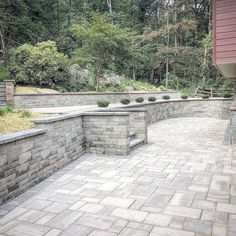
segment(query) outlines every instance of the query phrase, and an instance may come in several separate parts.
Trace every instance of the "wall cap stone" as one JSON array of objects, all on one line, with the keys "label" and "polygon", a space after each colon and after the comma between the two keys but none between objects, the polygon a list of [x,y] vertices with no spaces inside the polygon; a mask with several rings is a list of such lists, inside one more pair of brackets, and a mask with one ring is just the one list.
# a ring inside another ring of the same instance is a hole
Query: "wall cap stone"
[{"label": "wall cap stone", "polygon": [[91,111],[92,112],[85,112],[84,111],[83,116],[129,116],[129,112],[113,112],[105,111],[101,112],[99,111],[95,112]]},{"label": "wall cap stone", "polygon": [[175,94],[179,94],[179,92],[175,92],[171,91],[172,92],[165,91],[167,92],[105,92],[101,93],[91,92],[86,92],[68,93],[46,93],[42,94],[28,93],[22,93],[16,94],[15,92],[14,96],[46,96],[50,95],[54,96],[69,95],[73,95],[71,96],[78,95],[130,95],[147,94],[167,94],[165,93],[171,94],[171,93]]},{"label": "wall cap stone", "polygon": [[117,112],[115,113],[120,112],[147,112],[147,108],[137,108],[121,107],[113,107],[115,108],[111,108],[104,110],[99,110],[101,109],[95,110],[93,111],[95,111],[102,112],[100,111],[105,112]]},{"label": "wall cap stone", "polygon": [[12,142],[34,136],[46,133],[48,131],[45,129],[31,129],[27,130],[21,131],[0,136],[0,145],[1,145]]},{"label": "wall cap stone", "polygon": [[233,99],[229,98],[212,98],[208,99],[196,98],[192,98],[190,99],[175,99],[165,100],[161,100],[153,102],[146,102],[134,104],[127,105],[124,109],[128,108],[132,108],[141,107],[144,105],[150,105],[163,103],[180,102],[198,101],[206,102],[207,101],[230,101]]},{"label": "wall cap stone", "polygon": [[68,119],[76,118],[77,117],[81,117],[83,114],[83,112],[75,112],[71,113],[65,113],[62,115],[55,116],[49,117],[38,119],[33,120],[34,123],[37,124],[45,124],[52,123],[65,120]]}]

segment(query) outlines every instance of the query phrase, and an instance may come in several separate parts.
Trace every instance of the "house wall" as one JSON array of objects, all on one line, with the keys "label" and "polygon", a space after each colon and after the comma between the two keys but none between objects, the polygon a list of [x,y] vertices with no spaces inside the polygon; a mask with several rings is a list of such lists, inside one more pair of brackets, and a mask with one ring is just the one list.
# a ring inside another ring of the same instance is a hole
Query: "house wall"
[{"label": "house wall", "polygon": [[217,65],[224,64],[232,64],[236,63],[236,0],[213,0],[213,28],[214,50],[214,55],[213,64]]}]

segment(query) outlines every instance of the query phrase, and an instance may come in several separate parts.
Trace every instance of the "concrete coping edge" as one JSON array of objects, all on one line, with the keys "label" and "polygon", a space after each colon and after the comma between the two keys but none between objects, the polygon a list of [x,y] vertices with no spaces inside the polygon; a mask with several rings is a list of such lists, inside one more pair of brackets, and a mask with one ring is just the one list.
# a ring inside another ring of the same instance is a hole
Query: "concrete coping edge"
[{"label": "concrete coping edge", "polygon": [[64,113],[63,115],[59,115],[51,117],[49,117],[38,119],[33,120],[34,123],[37,124],[44,124],[51,123],[59,121],[64,121],[62,120],[70,119],[78,117],[82,117],[83,113],[84,112],[75,112],[71,113]]},{"label": "concrete coping edge", "polygon": [[147,108],[137,108],[121,107],[113,107],[115,108],[110,108],[106,110],[97,110],[98,112],[102,112],[100,111],[105,112],[147,112]]},{"label": "concrete coping edge", "polygon": [[56,95],[56,96],[63,95],[133,95],[152,94],[180,94],[179,92],[175,92],[171,91],[170,92],[166,91],[167,92],[102,92],[104,93],[100,92],[96,93],[97,92],[80,92],[74,93],[76,92],[66,93],[46,93],[42,94],[28,93],[15,93],[14,96],[33,96]]},{"label": "concrete coping edge", "polygon": [[12,142],[26,138],[31,137],[38,135],[43,134],[47,132],[47,129],[28,129],[30,130],[26,130],[12,133],[0,136],[0,145],[1,145]]},{"label": "concrete coping edge", "polygon": [[212,98],[208,99],[196,98],[192,98],[188,99],[176,99],[164,100],[160,100],[153,102],[146,102],[146,101],[142,103],[131,104],[126,106],[124,109],[127,108],[131,108],[142,107],[144,105],[151,105],[164,103],[179,102],[185,102],[194,101],[198,102],[198,101],[202,102],[211,101],[232,101],[232,99],[230,98]]},{"label": "concrete coping edge", "polygon": [[117,111],[119,112],[105,111],[98,111],[94,112],[93,111],[89,112],[85,112],[84,111],[83,116],[129,116],[129,112],[123,112]]}]

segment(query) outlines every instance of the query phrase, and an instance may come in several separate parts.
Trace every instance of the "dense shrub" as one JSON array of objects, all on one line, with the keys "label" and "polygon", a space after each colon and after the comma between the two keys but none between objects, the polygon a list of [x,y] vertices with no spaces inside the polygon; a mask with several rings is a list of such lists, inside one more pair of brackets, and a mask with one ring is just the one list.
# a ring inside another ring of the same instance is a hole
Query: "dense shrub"
[{"label": "dense shrub", "polygon": [[125,105],[128,105],[130,103],[130,99],[128,98],[122,98],[120,102]]},{"label": "dense shrub", "polygon": [[25,44],[20,46],[13,51],[12,50],[10,69],[10,73],[11,77],[15,79],[15,81],[21,84],[29,84],[35,86],[40,86],[53,88],[57,85],[62,84],[68,81],[67,77],[67,73],[65,67],[67,60],[67,56],[57,51],[56,43],[53,41],[47,41],[38,43],[34,46],[29,44]]},{"label": "dense shrub", "polygon": [[156,101],[156,97],[152,96],[150,96],[149,98],[148,96],[148,101],[151,102],[155,102]]},{"label": "dense shrub", "polygon": [[170,96],[169,95],[165,95],[161,98],[164,100],[169,100],[170,98]]},{"label": "dense shrub", "polygon": [[142,103],[144,100],[144,98],[142,97],[138,97],[134,100],[138,103]]},{"label": "dense shrub", "polygon": [[79,91],[84,90],[82,91],[95,90],[95,88],[96,88],[94,75],[91,68],[83,68],[79,65],[78,64],[75,64],[68,66],[66,69],[68,80],[67,82],[57,87],[56,89],[62,92],[71,91]]},{"label": "dense shrub", "polygon": [[5,80],[9,79],[9,73],[7,69],[8,68],[2,67],[0,67],[0,82],[4,81]]},{"label": "dense shrub", "polygon": [[188,96],[186,95],[181,95],[181,98],[184,99],[188,99]]},{"label": "dense shrub", "polygon": [[112,86],[116,87],[121,85],[121,77],[118,75],[112,72],[108,71],[107,70],[103,76],[102,81],[102,85],[108,86]]},{"label": "dense shrub", "polygon": [[222,97],[227,98],[231,98],[233,96],[228,92],[223,92],[221,93]]},{"label": "dense shrub", "polygon": [[203,94],[202,99],[209,99],[209,95],[204,95]]},{"label": "dense shrub", "polygon": [[97,105],[100,107],[108,107],[110,103],[110,101],[106,99],[100,99],[97,101]]}]

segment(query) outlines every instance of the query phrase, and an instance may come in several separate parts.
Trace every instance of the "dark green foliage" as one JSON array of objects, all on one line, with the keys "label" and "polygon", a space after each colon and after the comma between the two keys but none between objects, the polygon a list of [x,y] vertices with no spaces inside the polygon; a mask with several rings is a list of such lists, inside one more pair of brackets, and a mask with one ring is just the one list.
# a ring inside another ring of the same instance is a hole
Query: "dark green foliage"
[{"label": "dark green foliage", "polygon": [[[208,31],[211,27],[210,18],[211,1],[201,0],[190,1],[186,0],[171,1],[161,0],[122,0],[112,1],[109,7],[109,1],[87,0],[80,1],[70,0],[42,0],[38,1],[22,0],[0,0],[0,67],[3,61],[7,68],[11,63],[10,70],[11,79],[15,79],[20,83],[53,88],[64,91],[94,90],[99,88],[100,80],[106,70],[131,78],[137,83],[143,81],[150,83],[157,87],[161,85],[168,87],[164,89],[184,90],[188,89],[193,91],[200,85],[221,89],[222,83],[217,85],[214,81],[222,78],[211,64],[212,50],[211,35]],[[45,59],[49,58],[48,64],[33,60],[29,62],[29,54],[14,55],[10,60],[10,51],[23,44],[34,45],[40,42],[45,42],[51,40],[57,43],[58,52],[68,57],[70,64],[79,63],[83,70],[87,66],[92,74],[92,82],[82,85],[72,80],[65,62],[52,64],[55,54],[44,55]],[[109,90],[116,91],[125,90],[122,86],[112,87],[101,86],[100,91]],[[8,72],[0,70],[0,81],[8,76]]]},{"label": "dark green foliage", "polygon": [[134,100],[138,103],[142,103],[144,100],[144,98],[142,97],[138,97]]},{"label": "dark green foliage", "polygon": [[2,67],[0,67],[0,82],[4,81],[5,80],[9,79],[9,73],[7,69],[8,68]]},{"label": "dark green foliage", "polygon": [[46,87],[53,88],[61,83],[66,82],[66,74],[63,68],[66,64],[67,56],[58,52],[56,47],[56,43],[52,41],[48,41],[46,42],[38,43],[34,46],[29,44],[25,44],[13,50],[11,60],[10,69],[11,77],[15,79],[16,82],[27,85],[28,84],[36,86]]},{"label": "dark green foliage", "polygon": [[202,99],[209,99],[210,98],[209,95],[204,95],[203,94]]},{"label": "dark green foliage", "polygon": [[128,105],[130,103],[130,99],[128,98],[122,98],[120,102],[125,105]]},{"label": "dark green foliage", "polygon": [[181,98],[184,99],[188,99],[188,96],[186,95],[181,95]]},{"label": "dark green foliage", "polygon": [[223,96],[225,98],[231,98],[233,96],[231,94],[227,93],[223,93],[222,97]]},{"label": "dark green foliage", "polygon": [[166,95],[162,96],[162,99],[165,100],[169,100],[170,98],[170,96],[169,95]]},{"label": "dark green foliage", "polygon": [[110,103],[110,101],[106,99],[100,99],[97,101],[97,105],[100,107],[108,107]]},{"label": "dark green foliage", "polygon": [[8,106],[0,108],[0,116],[4,116],[5,114],[13,112],[13,108],[11,106]]},{"label": "dark green foliage", "polygon": [[150,96],[149,98],[148,96],[148,101],[151,102],[155,102],[156,101],[156,97],[152,96]]}]

